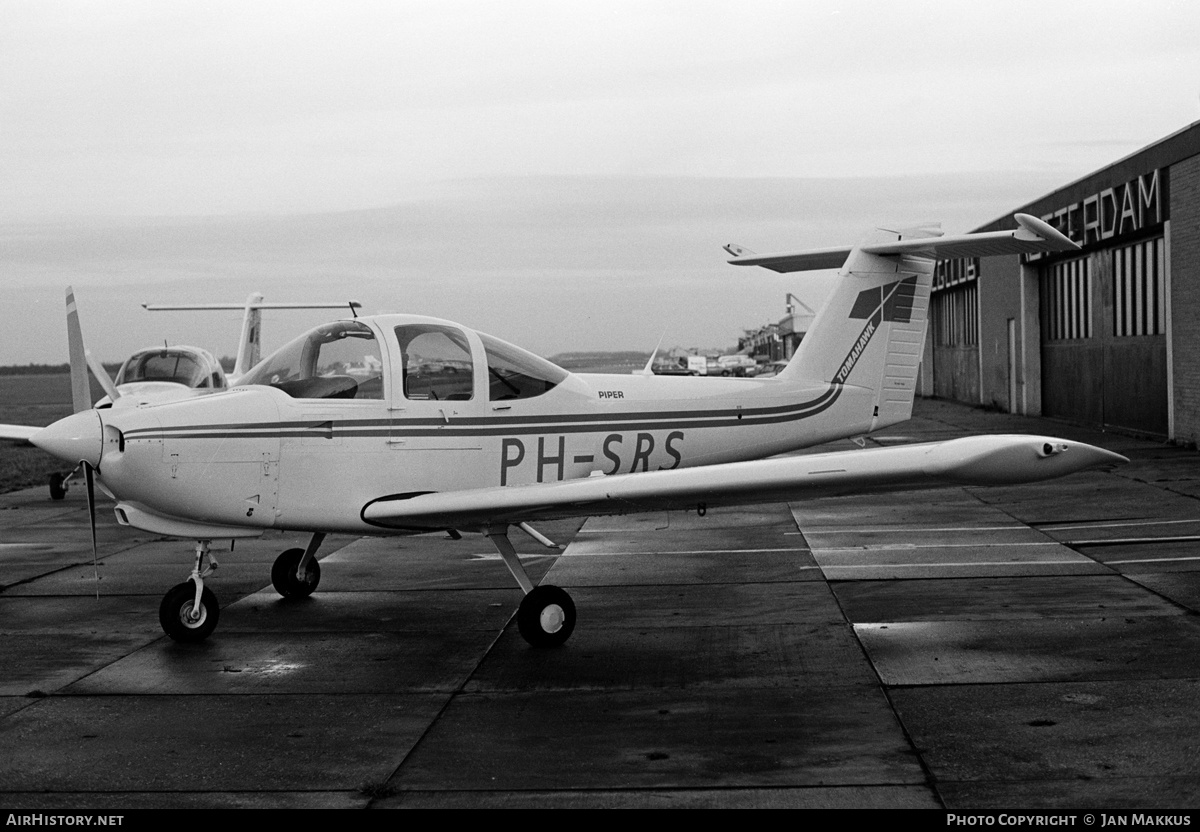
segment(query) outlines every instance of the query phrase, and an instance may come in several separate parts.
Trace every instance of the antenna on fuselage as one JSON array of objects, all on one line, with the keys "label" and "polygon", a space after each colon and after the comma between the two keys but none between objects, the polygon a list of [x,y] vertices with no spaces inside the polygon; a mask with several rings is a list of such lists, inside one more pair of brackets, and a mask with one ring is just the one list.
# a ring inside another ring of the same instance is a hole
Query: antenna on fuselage
[{"label": "antenna on fuselage", "polygon": [[657,356],[657,354],[665,337],[666,330],[660,337],[654,349],[648,359],[644,368],[639,371],[633,371],[632,374],[637,375],[653,375],[653,364]]}]

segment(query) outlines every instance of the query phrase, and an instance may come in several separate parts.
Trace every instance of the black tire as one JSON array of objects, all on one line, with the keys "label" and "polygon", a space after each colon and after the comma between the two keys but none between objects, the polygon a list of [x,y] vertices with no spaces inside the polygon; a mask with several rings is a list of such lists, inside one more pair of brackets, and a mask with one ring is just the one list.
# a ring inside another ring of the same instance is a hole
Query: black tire
[{"label": "black tire", "polygon": [[198,620],[192,621],[189,616],[193,608],[195,596],[195,584],[189,580],[174,587],[166,593],[160,605],[159,613],[160,623],[165,633],[177,642],[188,643],[198,643],[204,641],[215,629],[219,620],[219,605],[215,594],[207,586],[202,590],[200,614]]},{"label": "black tire", "polygon": [[531,646],[539,648],[559,647],[568,640],[576,624],[576,609],[568,593],[556,586],[544,585],[535,588],[524,597],[517,613],[518,627],[521,635]]},{"label": "black tire", "polygon": [[49,491],[52,500],[63,500],[67,492],[67,485],[66,478],[63,474],[57,473],[52,473],[49,477]]},{"label": "black tire", "polygon": [[301,580],[297,578],[297,568],[304,554],[304,549],[296,548],[284,551],[274,562],[271,572],[272,585],[283,598],[302,598],[310,596],[316,589],[320,581],[320,566],[316,558],[311,559],[307,565],[305,579]]}]

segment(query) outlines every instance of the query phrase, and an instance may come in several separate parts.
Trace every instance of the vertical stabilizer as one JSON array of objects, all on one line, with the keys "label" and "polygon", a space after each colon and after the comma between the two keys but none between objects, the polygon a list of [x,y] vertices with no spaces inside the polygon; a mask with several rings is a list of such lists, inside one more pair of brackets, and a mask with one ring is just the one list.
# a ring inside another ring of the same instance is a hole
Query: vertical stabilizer
[{"label": "vertical stabilizer", "polygon": [[235,366],[232,372],[233,376],[239,378],[244,375],[255,365],[259,362],[261,355],[261,305],[265,296],[258,292],[252,292],[246,301]]},{"label": "vertical stabilizer", "polygon": [[858,398],[872,400],[873,413],[868,414],[871,431],[910,418],[923,348],[933,271],[939,259],[966,258],[1077,250],[1078,245],[1037,217],[1018,213],[1012,219],[1017,228],[946,237],[933,225],[883,232],[881,237],[852,249],[830,248],[760,255],[733,244],[726,246],[735,266],[757,266],[781,273],[842,267],[834,290],[815,319],[788,366],[777,377],[782,380],[815,382],[867,390],[874,395]]},{"label": "vertical stabilizer", "polygon": [[[856,248],[851,251],[830,296],[814,320],[791,361],[778,377],[783,380],[822,382],[866,389],[873,392],[872,430],[910,419],[925,338],[931,283],[936,261],[931,257],[914,254],[880,255]],[[894,233],[892,241],[902,236]]]}]

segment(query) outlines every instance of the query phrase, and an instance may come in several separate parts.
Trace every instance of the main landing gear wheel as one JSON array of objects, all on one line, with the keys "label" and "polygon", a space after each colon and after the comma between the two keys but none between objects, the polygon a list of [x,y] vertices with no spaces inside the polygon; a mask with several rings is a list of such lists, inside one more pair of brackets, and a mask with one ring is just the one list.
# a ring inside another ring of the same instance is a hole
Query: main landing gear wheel
[{"label": "main landing gear wheel", "polygon": [[572,600],[568,593],[556,586],[544,585],[536,587],[526,594],[520,605],[517,616],[519,630],[523,638],[532,646],[542,648],[559,646],[566,642],[575,627],[576,611]]},{"label": "main landing gear wheel", "polygon": [[297,577],[298,566],[306,550],[299,548],[285,550],[274,562],[271,573],[272,585],[283,598],[300,598],[310,596],[316,589],[320,580],[320,566],[315,557],[308,561],[303,580]]},{"label": "main landing gear wheel", "polygon": [[219,607],[216,596],[209,588],[205,587],[202,592],[200,609],[194,612],[195,592],[195,584],[190,580],[174,587],[166,593],[160,605],[159,616],[161,625],[166,634],[176,641],[187,643],[196,643],[204,641],[216,628],[219,618]]},{"label": "main landing gear wheel", "polygon": [[68,487],[67,479],[62,473],[52,473],[49,477],[49,489],[50,495],[53,500],[63,500],[66,495]]}]

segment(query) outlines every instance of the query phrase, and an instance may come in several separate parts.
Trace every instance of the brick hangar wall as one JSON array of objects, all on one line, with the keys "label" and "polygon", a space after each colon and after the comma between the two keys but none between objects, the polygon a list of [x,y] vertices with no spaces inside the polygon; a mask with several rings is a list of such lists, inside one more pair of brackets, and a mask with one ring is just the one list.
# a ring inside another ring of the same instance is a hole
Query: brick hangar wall
[{"label": "brick hangar wall", "polygon": [[1174,393],[1174,440],[1184,443],[1200,443],[1200,154],[1172,165],[1170,169],[1170,265],[1172,366]]}]

